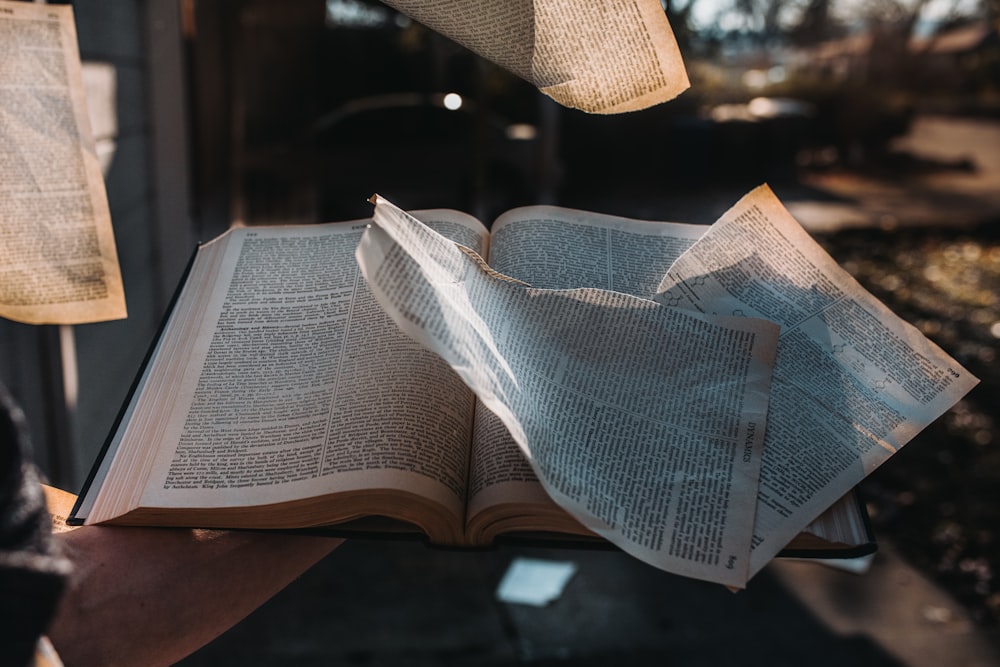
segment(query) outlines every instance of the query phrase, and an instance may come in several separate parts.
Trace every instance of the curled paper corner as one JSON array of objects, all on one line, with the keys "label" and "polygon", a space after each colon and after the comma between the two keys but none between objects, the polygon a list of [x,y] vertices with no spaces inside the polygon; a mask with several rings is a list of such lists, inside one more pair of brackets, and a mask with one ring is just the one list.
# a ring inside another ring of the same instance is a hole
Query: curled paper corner
[{"label": "curled paper corner", "polygon": [[566,586],[577,570],[576,563],[565,561],[552,561],[539,559],[518,557],[512,561],[501,580],[496,591],[496,597],[501,602],[543,607],[558,599],[562,594]]}]

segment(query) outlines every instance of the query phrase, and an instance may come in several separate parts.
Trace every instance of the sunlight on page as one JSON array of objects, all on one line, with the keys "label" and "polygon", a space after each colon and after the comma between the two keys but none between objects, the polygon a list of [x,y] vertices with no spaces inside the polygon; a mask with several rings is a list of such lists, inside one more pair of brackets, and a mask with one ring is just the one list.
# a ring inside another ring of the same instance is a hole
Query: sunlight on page
[{"label": "sunlight on page", "polygon": [[770,319],[783,327],[774,374],[761,478],[761,498],[756,517],[752,573],[766,565],[792,538],[970,390],[979,380],[916,329],[895,315],[846,272],[803,229],[765,184],[745,196],[711,227],[705,235],[674,263],[661,285],[658,301],[699,312],[723,312]]},{"label": "sunlight on page", "polygon": [[374,296],[402,330],[445,359],[485,405],[500,418],[527,457],[550,497],[591,530],[647,563],[676,573],[742,588],[746,581],[761,448],[778,327],[750,318],[711,317],[664,308],[649,300],[600,289],[538,290],[499,277],[454,244],[383,199],[377,197],[374,221],[360,242],[356,257]]}]

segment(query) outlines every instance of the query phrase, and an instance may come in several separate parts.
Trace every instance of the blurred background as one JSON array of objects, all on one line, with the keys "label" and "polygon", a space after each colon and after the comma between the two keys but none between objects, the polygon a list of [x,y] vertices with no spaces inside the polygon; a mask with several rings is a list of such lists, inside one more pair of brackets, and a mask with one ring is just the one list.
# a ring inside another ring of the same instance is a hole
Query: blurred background
[{"label": "blurred background", "polygon": [[[457,207],[488,221],[511,206],[549,203],[639,218],[710,224],[750,188],[766,181],[808,230],[862,283],[982,379],[981,385],[867,480],[862,488],[882,548],[956,605],[930,605],[917,622],[921,632],[952,632],[958,617],[995,644],[1000,618],[1000,459],[995,424],[1000,377],[996,359],[1000,326],[1000,8],[996,0],[693,0],[664,3],[691,77],[692,88],[670,103],[622,116],[594,116],[559,107],[528,84],[379,3],[362,0],[123,0],[113,3],[73,3],[94,130],[104,165],[130,313],[126,321],[74,327],[31,327],[0,321],[0,374],[29,412],[39,461],[55,485],[77,492],[114,420],[195,243],[211,239],[231,225],[307,223],[368,217],[375,191],[405,208]],[[344,569],[380,558],[387,569],[422,561],[423,571],[456,577],[451,590],[495,584],[507,552],[458,561],[423,549],[347,545],[325,564],[327,583]],[[512,638],[540,622],[506,610],[496,622],[510,662],[541,660]],[[621,600],[596,583],[618,566],[597,555],[566,624],[580,624],[587,598]],[[325,585],[314,581],[249,626],[260,629]],[[779,585],[773,581],[739,603],[750,617]],[[330,587],[341,597],[351,595],[406,609],[398,597]],[[702,592],[663,590],[659,581],[628,590],[689,598]],[[370,651],[337,655],[346,664],[377,664]],[[681,625],[675,620],[649,629],[675,639]],[[220,664],[234,644],[224,645],[200,664]],[[662,659],[654,641],[633,664]],[[906,658],[880,656],[870,664],[923,664]],[[237,640],[243,646],[260,632],[245,631]],[[401,589],[413,581],[401,575],[390,580]],[[565,647],[551,659],[580,657]],[[457,665],[470,657],[459,651],[448,658]],[[320,664],[283,659],[259,664]],[[831,664],[849,654],[826,653]],[[707,619],[718,611],[705,603]]]}]

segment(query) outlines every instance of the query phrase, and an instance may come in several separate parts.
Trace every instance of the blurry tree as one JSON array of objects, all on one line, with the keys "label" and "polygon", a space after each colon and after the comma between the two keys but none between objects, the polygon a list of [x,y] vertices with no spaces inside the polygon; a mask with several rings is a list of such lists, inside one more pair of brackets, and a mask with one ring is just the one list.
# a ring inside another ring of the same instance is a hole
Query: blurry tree
[{"label": "blurry tree", "polygon": [[906,86],[912,79],[914,62],[909,47],[922,12],[930,0],[872,0],[866,4],[862,17],[867,25],[872,37],[868,54],[868,83],[878,85],[883,83]]},{"label": "blurry tree", "polygon": [[692,22],[693,11],[697,0],[687,0],[683,2],[672,0],[660,0],[663,6],[680,49],[683,54],[689,52],[695,37],[696,29]]},{"label": "blurry tree", "polygon": [[833,14],[833,0],[806,0],[805,5],[802,9],[797,19],[788,29],[788,41],[794,46],[803,47],[817,44],[843,35],[843,25]]},{"label": "blurry tree", "polygon": [[783,40],[784,32],[782,21],[788,8],[793,4],[793,0],[733,0],[733,13],[743,16],[745,29],[749,31],[754,37],[756,42],[761,46],[772,45]]}]

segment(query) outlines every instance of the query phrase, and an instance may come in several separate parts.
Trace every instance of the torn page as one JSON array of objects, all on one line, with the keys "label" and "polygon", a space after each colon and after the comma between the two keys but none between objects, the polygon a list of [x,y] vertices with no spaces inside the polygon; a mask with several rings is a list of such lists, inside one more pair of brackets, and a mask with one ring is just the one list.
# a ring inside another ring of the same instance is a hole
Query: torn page
[{"label": "torn page", "polygon": [[919,331],[895,315],[848,274],[798,224],[767,186],[758,187],[735,205],[671,267],[656,299],[667,305],[703,312],[766,318],[782,326],[773,380],[752,556],[752,572],[758,571],[805,527],[970,390],[979,381]]},{"label": "torn page", "polygon": [[543,0],[503,2],[480,2],[476,0],[387,0],[387,4],[529,82],[562,105],[592,113],[610,114],[639,110],[672,99],[690,86],[674,35],[659,0],[599,0],[584,2],[565,0]]},{"label": "torn page", "polygon": [[549,495],[585,526],[640,559],[667,571],[738,587],[745,586],[760,453],[777,331],[773,324],[748,318],[710,317],[662,307],[652,301],[600,289],[536,290],[486,270],[481,262],[385,200],[377,197],[373,226],[363,236],[356,255],[373,294],[399,327],[442,356],[503,422],[526,455]]},{"label": "torn page", "polygon": [[127,312],[103,178],[87,114],[72,7],[19,2],[0,2],[0,225],[0,316],[32,324],[72,324],[124,318]]}]

